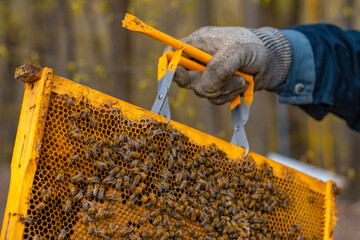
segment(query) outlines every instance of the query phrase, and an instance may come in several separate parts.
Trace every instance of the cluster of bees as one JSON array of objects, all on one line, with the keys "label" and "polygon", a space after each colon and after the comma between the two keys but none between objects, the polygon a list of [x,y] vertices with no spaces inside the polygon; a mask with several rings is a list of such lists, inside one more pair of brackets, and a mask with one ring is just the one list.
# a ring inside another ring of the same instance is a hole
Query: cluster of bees
[{"label": "cluster of bees", "polygon": [[[81,151],[72,152],[65,160],[64,165],[57,171],[55,179],[57,183],[63,183],[68,187],[67,194],[61,205],[63,214],[71,214],[77,211],[76,215],[91,238],[108,239],[185,239],[279,239],[287,238],[298,239],[305,239],[302,235],[301,225],[294,224],[287,232],[276,232],[267,227],[270,212],[280,208],[286,210],[291,202],[291,197],[274,185],[273,168],[266,163],[258,165],[250,157],[239,161],[230,160],[216,145],[202,146],[192,143],[185,135],[163,123],[147,119],[140,124],[126,120],[126,125],[116,132],[110,132],[107,137],[99,137],[83,131],[86,125],[91,129],[96,129],[102,121],[99,111],[84,104],[80,107],[75,104],[73,98],[64,96],[65,104],[72,111],[69,115],[66,137],[82,147]],[[137,228],[130,224],[121,224],[109,220],[117,218],[118,204],[142,212],[135,221],[141,228]],[[52,196],[52,188],[45,188],[41,190],[41,202],[35,207],[37,211],[41,211]],[[77,171],[70,175],[67,170],[79,164],[91,165],[90,170]],[[58,230],[56,240],[62,240],[71,235],[70,227]],[[121,114],[118,108],[113,108],[111,103],[104,103],[102,107],[111,113]],[[105,220],[107,225],[98,223]],[[31,219],[23,218],[29,223]]]}]

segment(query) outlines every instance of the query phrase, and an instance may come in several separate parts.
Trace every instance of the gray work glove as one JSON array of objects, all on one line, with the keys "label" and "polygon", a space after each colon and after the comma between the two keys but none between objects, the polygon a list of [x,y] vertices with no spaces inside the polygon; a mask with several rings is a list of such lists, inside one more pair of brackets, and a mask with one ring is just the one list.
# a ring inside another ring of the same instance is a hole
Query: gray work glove
[{"label": "gray work glove", "polygon": [[244,91],[247,85],[242,77],[233,75],[236,70],[253,75],[255,84],[254,89],[257,90],[265,89],[270,90],[284,82],[291,62],[291,50],[290,45],[286,37],[278,30],[274,28],[267,27],[256,29],[251,29],[239,27],[204,27],[199,29],[187,37],[180,40],[213,55],[204,72],[187,70],[179,65],[174,77],[174,81],[181,87],[194,90],[197,95],[207,98],[214,104],[223,104],[231,100]]}]

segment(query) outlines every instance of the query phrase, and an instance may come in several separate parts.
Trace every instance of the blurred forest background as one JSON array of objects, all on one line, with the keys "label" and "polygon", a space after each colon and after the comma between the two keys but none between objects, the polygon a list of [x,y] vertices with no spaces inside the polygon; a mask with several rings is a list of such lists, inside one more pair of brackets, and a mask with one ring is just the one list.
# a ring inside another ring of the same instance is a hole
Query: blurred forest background
[{"label": "blurred forest background", "polygon": [[[360,0],[177,0],[0,0],[0,167],[3,180],[1,185],[0,198],[3,205],[6,200],[10,164],[23,94],[24,84],[13,79],[15,68],[26,63],[54,69],[56,74],[65,77],[146,109],[150,109],[156,93],[156,82],[157,60],[165,46],[161,43],[148,37],[121,28],[121,22],[126,12],[134,14],[150,25],[177,38],[185,37],[200,27],[208,25],[257,27],[266,26],[281,28],[292,25],[323,22],[332,23],[344,28],[360,29]],[[265,155],[269,152],[276,152],[330,170],[347,177],[350,181],[348,188],[342,193],[342,197],[354,201],[360,199],[360,134],[350,130],[342,120],[330,115],[320,122],[313,120],[297,107],[278,104],[277,95],[266,92],[255,93],[254,102],[246,129],[252,151]],[[196,97],[192,92],[181,89],[174,85],[171,90],[170,100],[174,120],[229,141],[232,132],[229,106],[213,106],[206,100]],[[5,208],[1,207],[0,220]]]}]

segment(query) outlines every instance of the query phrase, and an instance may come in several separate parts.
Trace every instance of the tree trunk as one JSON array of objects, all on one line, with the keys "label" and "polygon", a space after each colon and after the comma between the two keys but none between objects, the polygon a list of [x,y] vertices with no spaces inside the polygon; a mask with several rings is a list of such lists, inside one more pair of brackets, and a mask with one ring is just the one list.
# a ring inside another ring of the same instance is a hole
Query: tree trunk
[{"label": "tree trunk", "polygon": [[129,39],[129,31],[123,29],[121,24],[121,20],[125,15],[129,2],[128,0],[109,0],[109,11],[113,14],[114,18],[110,25],[110,55],[108,61],[108,67],[110,70],[107,89],[108,89],[110,94],[123,100],[127,101],[131,101],[130,97],[131,88],[130,81],[131,75],[126,69],[129,65],[130,60],[131,56],[131,43]]}]

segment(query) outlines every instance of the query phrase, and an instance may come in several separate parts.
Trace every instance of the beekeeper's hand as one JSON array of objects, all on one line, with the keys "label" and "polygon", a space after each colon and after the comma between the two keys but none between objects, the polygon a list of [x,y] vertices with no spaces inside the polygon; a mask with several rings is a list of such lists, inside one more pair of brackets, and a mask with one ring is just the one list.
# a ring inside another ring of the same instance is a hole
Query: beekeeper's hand
[{"label": "beekeeper's hand", "polygon": [[236,70],[253,75],[255,84],[254,90],[266,89],[271,90],[284,82],[291,62],[291,50],[290,45],[286,37],[278,30],[274,28],[267,27],[256,29],[251,29],[239,27],[204,27],[199,29],[187,37],[180,40],[213,55],[212,59],[208,63],[205,72],[187,70],[179,65],[173,80],[181,87],[194,90],[197,95],[207,98],[214,104],[223,104],[231,100],[244,91],[247,85],[242,77],[233,75]]}]

